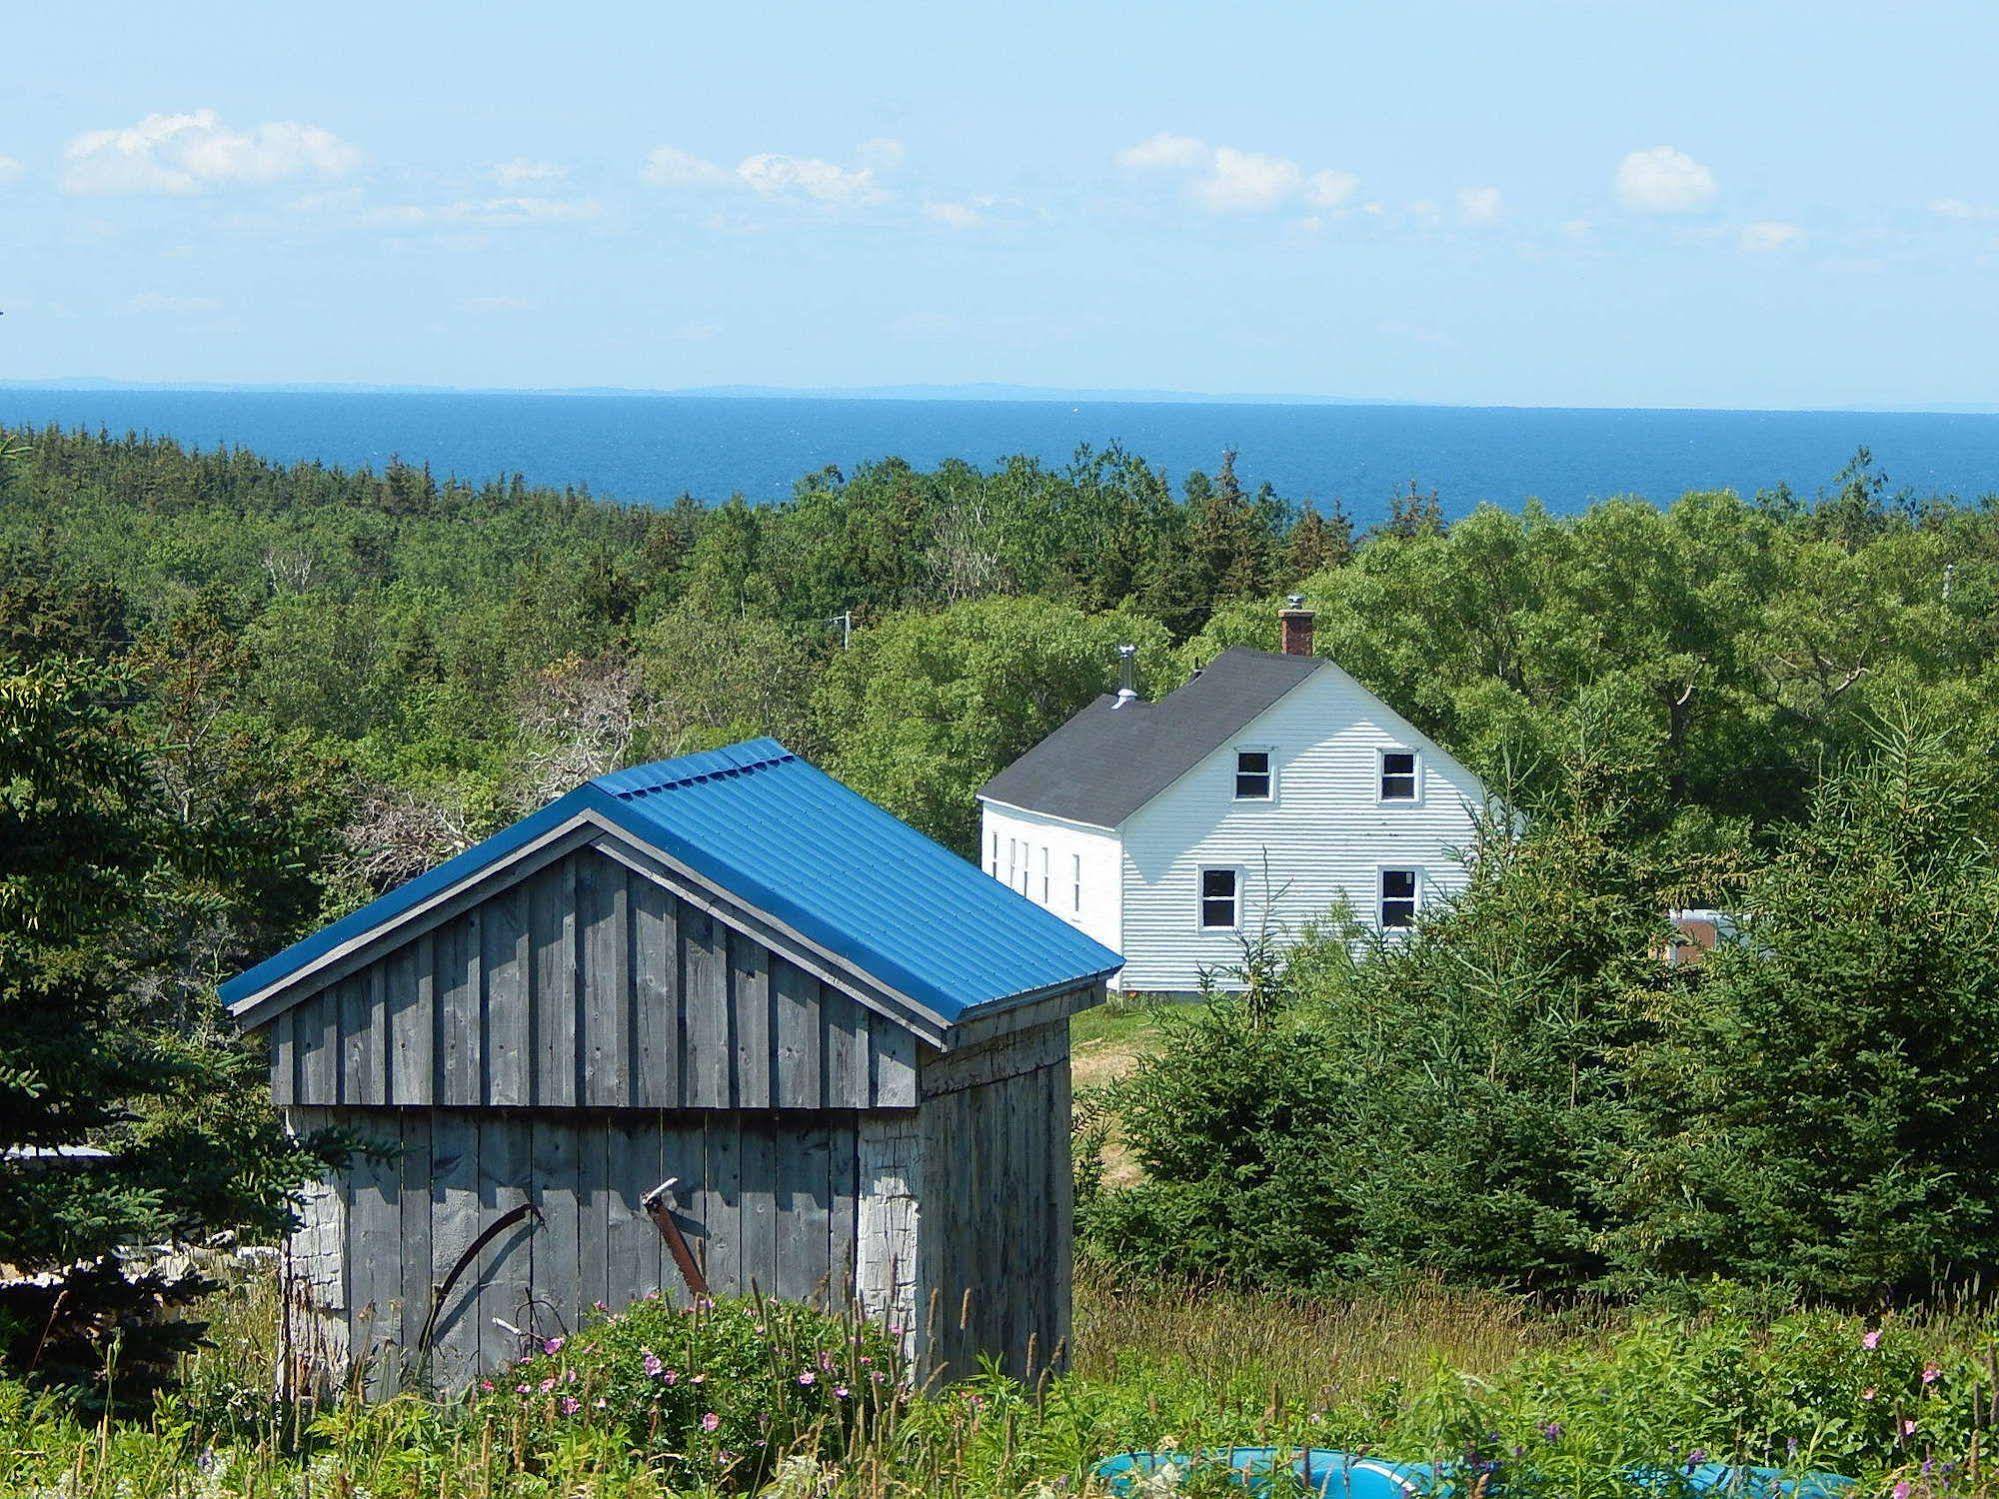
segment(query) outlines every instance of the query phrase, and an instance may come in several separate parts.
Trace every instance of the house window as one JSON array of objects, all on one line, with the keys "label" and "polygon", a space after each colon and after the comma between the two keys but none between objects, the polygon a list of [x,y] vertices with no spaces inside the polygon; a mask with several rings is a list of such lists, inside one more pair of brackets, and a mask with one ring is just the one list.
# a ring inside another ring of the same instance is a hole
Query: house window
[{"label": "house window", "polygon": [[1383,802],[1414,802],[1419,798],[1419,765],[1417,752],[1408,750],[1384,750],[1380,752],[1379,799]]},{"label": "house window", "polygon": [[1380,871],[1379,925],[1383,930],[1404,929],[1413,926],[1418,904],[1419,870],[1385,868]]},{"label": "house window", "polygon": [[1044,845],[1041,851],[1041,902],[1045,907],[1051,905],[1050,880],[1050,849]]},{"label": "house window", "polygon": [[999,835],[996,830],[991,836],[991,864],[990,873],[996,880],[999,875]]},{"label": "house window", "polygon": [[1238,925],[1238,896],[1239,878],[1236,869],[1210,868],[1200,870],[1200,927],[1205,930],[1237,929]]},{"label": "house window", "polygon": [[1270,751],[1266,749],[1246,750],[1236,752],[1235,795],[1236,800],[1271,800],[1273,792],[1273,777]]},{"label": "house window", "polygon": [[1018,840],[1009,837],[1008,842],[1007,869],[1007,882],[1011,888],[1018,884],[1017,876],[1019,856],[1018,851]]},{"label": "house window", "polygon": [[1082,875],[1080,854],[1072,854],[1072,907],[1075,912],[1080,913],[1082,886]]}]

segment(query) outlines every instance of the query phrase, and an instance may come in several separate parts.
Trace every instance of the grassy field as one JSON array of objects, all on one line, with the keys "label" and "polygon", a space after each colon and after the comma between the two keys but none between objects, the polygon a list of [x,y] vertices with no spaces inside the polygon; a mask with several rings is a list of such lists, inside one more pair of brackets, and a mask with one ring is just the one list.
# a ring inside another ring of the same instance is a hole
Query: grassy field
[{"label": "grassy field", "polygon": [[[1796,1314],[1770,1322],[1719,1310],[1664,1320],[1596,1307],[1551,1314],[1506,1297],[1420,1285],[1319,1302],[1177,1288],[1124,1289],[1087,1274],[1079,1286],[1076,1357],[1069,1372],[1025,1389],[994,1378],[916,1396],[892,1420],[855,1434],[830,1455],[798,1453],[776,1464],[761,1492],[777,1496],[1035,1496],[1099,1492],[1088,1471],[1104,1455],[1136,1447],[1196,1449],[1236,1442],[1337,1446],[1411,1459],[1466,1460],[1508,1493],[1631,1495],[1619,1473],[1635,1464],[1673,1469],[1704,1458],[1852,1472],[1875,1494],[1906,1482],[1899,1499],[1992,1492],[1982,1452],[1996,1393],[1993,1321],[1965,1310],[1890,1319],[1884,1326],[1845,1316]],[[87,1499],[344,1496],[348,1499],[498,1499],[720,1493],[728,1487],[671,1486],[672,1433],[640,1439],[582,1409],[572,1416],[487,1396],[443,1403],[407,1396],[372,1406],[341,1400],[312,1410],[269,1398],[274,1297],[267,1282],[250,1280],[217,1300],[212,1345],[189,1363],[185,1387],[147,1420],[99,1418],[17,1384],[0,1382],[0,1494]]]}]

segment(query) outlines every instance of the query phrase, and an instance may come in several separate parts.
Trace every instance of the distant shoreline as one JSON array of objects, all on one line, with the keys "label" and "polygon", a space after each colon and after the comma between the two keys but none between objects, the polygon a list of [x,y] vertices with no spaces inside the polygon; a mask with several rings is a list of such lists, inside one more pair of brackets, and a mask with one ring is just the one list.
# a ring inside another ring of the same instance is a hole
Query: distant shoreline
[{"label": "distant shoreline", "polygon": [[1840,414],[1847,415],[1999,415],[1999,403],[1859,404],[1792,406],[1608,405],[1419,400],[1393,397],[1276,393],[1226,393],[1144,389],[1071,389],[994,384],[839,387],[794,387],[735,385],[676,388],[599,386],[549,387],[415,385],[329,382],[260,382],[132,381],[80,375],[57,379],[0,378],[0,390],[21,392],[436,397],[462,398],[495,397],[897,402],[951,404],[1237,406],[1318,408],[1339,407],[1451,411],[1634,413],[1708,413],[1738,415]]}]

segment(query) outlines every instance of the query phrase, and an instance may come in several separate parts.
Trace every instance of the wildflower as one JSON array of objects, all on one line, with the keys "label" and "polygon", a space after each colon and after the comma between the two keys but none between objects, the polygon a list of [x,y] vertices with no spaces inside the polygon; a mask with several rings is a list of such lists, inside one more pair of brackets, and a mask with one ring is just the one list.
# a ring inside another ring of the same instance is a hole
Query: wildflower
[{"label": "wildflower", "polygon": [[705,1382],[705,1373],[697,1372],[690,1376],[690,1383],[698,1385]]},{"label": "wildflower", "polygon": [[522,1395],[526,1395],[530,1393],[530,1385],[526,1382],[520,1382],[515,1387],[515,1393]]},{"label": "wildflower", "polygon": [[702,1430],[709,1432],[715,1431],[720,1426],[720,1419],[717,1413],[711,1411],[704,1414],[701,1419]]},{"label": "wildflower", "polygon": [[558,1335],[543,1340],[542,1347],[544,1353],[550,1356],[558,1354],[565,1345],[566,1340],[563,1336]]},{"label": "wildflower", "polygon": [[1861,1342],[1864,1349],[1872,1351],[1878,1347],[1881,1337],[1881,1331],[1877,1329],[1871,1329],[1863,1335]]},{"label": "wildflower", "polygon": [[1911,1484],[1906,1480],[1900,1480],[1894,1486],[1892,1492],[1892,1499],[1908,1499],[1911,1491]]},{"label": "wildflower", "polygon": [[1870,1386],[1864,1389],[1861,1393],[1861,1399],[1864,1401],[1873,1401],[1876,1397],[1877,1391],[1875,1387]]},{"label": "wildflower", "polygon": [[1916,1432],[1918,1423],[1913,1419],[1904,1419],[1901,1423],[1901,1435],[1905,1437],[1911,1436]]},{"label": "wildflower", "polygon": [[1704,1449],[1694,1448],[1688,1454],[1686,1460],[1686,1469],[1690,1473],[1706,1461],[1707,1454]]},{"label": "wildflower", "polygon": [[566,1383],[575,1383],[578,1377],[577,1372],[574,1368],[570,1368],[565,1373],[564,1379]]},{"label": "wildflower", "polygon": [[837,1398],[842,1399],[848,1398],[850,1392],[847,1386],[843,1384],[841,1385],[836,1385],[833,1392]]},{"label": "wildflower", "polygon": [[1933,1384],[1940,1376],[1941,1372],[1940,1367],[1933,1362],[1928,1362],[1922,1371],[1921,1378],[1923,1385]]},{"label": "wildflower", "polygon": [[671,1385],[676,1384],[679,1376],[675,1370],[668,1367],[661,1376],[666,1384]]},{"label": "wildflower", "polygon": [[809,1370],[799,1374],[797,1378],[798,1385],[809,1387],[815,1383],[815,1375]]},{"label": "wildflower", "polygon": [[593,1308],[597,1311],[601,1313],[609,1311],[607,1305],[602,1299],[593,1301]]},{"label": "wildflower", "polygon": [[607,1408],[608,1402],[605,1397],[599,1397],[594,1403],[594,1407],[601,1410]]},{"label": "wildflower", "polygon": [[642,1352],[642,1366],[646,1375],[652,1378],[656,1378],[660,1376],[664,1368],[663,1363],[653,1351],[645,1348]]},{"label": "wildflower", "polygon": [[555,1376],[550,1376],[541,1382],[539,1388],[541,1393],[546,1394],[551,1393],[555,1387],[556,1381]]},{"label": "wildflower", "polygon": [[483,1392],[492,1392],[495,1387],[491,1381],[482,1379],[480,1382],[480,1387]]},{"label": "wildflower", "polygon": [[560,1407],[564,1415],[574,1415],[580,1407],[580,1402],[573,1396],[565,1396],[560,1403]]},{"label": "wildflower", "polygon": [[1540,1427],[1541,1433],[1545,1440],[1552,1443],[1559,1440],[1563,1433],[1563,1428],[1559,1420],[1550,1420]]}]

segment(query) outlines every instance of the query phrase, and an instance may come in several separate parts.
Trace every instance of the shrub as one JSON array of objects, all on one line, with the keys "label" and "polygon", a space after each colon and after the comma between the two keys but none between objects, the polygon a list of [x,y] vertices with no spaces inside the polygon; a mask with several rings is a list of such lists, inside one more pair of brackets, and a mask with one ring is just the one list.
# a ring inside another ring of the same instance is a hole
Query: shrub
[{"label": "shrub", "polygon": [[759,1298],[706,1302],[682,1310],[655,1296],[615,1313],[594,1315],[573,1338],[550,1338],[539,1351],[480,1384],[480,1407],[511,1422],[522,1418],[557,1436],[568,1427],[608,1428],[667,1468],[733,1489],[755,1488],[785,1453],[838,1457],[856,1440],[887,1423],[905,1397],[899,1352],[889,1336],[870,1322],[827,1315],[804,1305]]}]

